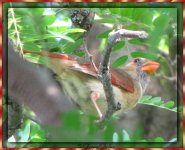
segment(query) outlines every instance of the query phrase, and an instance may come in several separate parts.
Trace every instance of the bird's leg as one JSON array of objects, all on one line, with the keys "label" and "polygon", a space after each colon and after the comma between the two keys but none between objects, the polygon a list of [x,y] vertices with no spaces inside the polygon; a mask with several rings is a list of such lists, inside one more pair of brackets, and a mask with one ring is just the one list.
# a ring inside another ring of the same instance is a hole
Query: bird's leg
[{"label": "bird's leg", "polygon": [[99,107],[98,108],[97,102],[96,102],[99,97],[100,97],[100,93],[96,91],[92,91],[90,95],[91,100],[93,103],[97,111],[100,118],[102,118],[103,115],[102,114]]}]

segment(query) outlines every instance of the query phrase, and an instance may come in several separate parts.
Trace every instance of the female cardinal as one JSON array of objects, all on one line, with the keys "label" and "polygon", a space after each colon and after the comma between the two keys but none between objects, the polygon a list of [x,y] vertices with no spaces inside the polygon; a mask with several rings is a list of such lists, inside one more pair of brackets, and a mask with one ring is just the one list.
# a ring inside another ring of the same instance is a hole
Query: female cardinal
[{"label": "female cardinal", "polygon": [[[100,119],[105,112],[107,108],[107,104],[105,99],[105,95],[102,83],[98,80],[96,76],[96,72],[90,63],[86,63],[80,64],[76,61],[74,57],[63,54],[59,54],[48,52],[39,52],[23,51],[26,53],[39,54],[37,55],[47,56],[49,59],[50,67],[57,75],[58,80],[62,86],[64,91],[74,103],[78,106],[85,112],[91,112],[99,115]],[[159,68],[160,64],[156,62],[142,59],[136,58],[129,63],[121,69],[110,68],[110,72],[114,95],[116,100],[121,104],[121,109],[115,113],[121,113],[130,109],[134,107],[137,103],[139,99],[143,94],[147,86],[150,79],[150,75],[154,72]]]}]

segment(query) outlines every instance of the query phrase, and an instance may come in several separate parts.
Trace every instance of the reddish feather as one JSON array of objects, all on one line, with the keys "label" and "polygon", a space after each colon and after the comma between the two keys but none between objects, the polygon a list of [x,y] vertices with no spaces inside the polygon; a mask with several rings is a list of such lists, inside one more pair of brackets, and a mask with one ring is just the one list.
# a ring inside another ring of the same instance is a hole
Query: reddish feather
[{"label": "reddish feather", "polygon": [[[112,68],[110,69],[111,75],[111,81],[113,85],[123,89],[129,92],[133,93],[134,91],[134,87],[132,79],[128,74],[121,69],[116,69]],[[84,63],[86,64],[82,64],[81,63],[80,68],[76,68],[77,70],[93,75],[97,74],[96,73],[96,72],[90,63]],[[96,65],[98,69],[98,67],[100,66]]]},{"label": "reddish feather", "polygon": [[43,56],[48,56],[48,57],[60,59],[65,60],[73,60],[73,57],[70,56],[65,54],[58,54],[50,52],[42,52],[44,51],[40,52],[30,51],[24,50],[24,53],[28,53],[35,54]]},{"label": "reddish feather", "polygon": [[[133,82],[131,78],[124,70],[111,68],[110,70],[111,74],[111,81],[113,85],[123,89],[131,93],[135,92],[134,91],[134,87]],[[39,54],[37,55],[52,57],[50,58],[55,58],[63,60],[74,60],[74,57],[64,54],[58,54],[50,52],[44,53],[46,52],[38,52],[28,51],[24,50],[24,53]],[[71,69],[74,69],[94,76],[96,75],[96,72],[90,63],[78,64],[77,61],[75,65],[74,63]],[[98,67],[100,66],[96,65],[98,69]]]}]

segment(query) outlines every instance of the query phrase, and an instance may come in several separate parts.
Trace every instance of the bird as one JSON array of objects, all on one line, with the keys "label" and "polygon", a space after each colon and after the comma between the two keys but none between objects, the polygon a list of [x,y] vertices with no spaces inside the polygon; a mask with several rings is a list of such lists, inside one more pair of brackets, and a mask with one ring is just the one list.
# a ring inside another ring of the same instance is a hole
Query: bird
[{"label": "bird", "polygon": [[[90,62],[80,63],[77,61],[75,56],[65,54],[61,54],[50,52],[43,51],[37,52],[25,50],[24,51],[25,54],[29,53],[47,57],[50,65],[50,69],[57,75],[57,79],[61,85],[62,89],[71,101],[74,104],[84,112],[91,113],[100,118],[104,115],[107,109],[107,104],[104,91],[103,86],[99,79],[97,77],[97,73],[93,66],[92,66]],[[112,84],[115,100],[121,104],[121,109],[115,112],[116,115],[119,115],[135,107],[138,101],[143,95],[145,91],[150,80],[150,76],[160,67],[160,63],[153,61],[141,58],[133,58],[131,61],[121,68],[115,68],[109,67],[110,76]],[[99,66],[96,64],[97,68]]]}]

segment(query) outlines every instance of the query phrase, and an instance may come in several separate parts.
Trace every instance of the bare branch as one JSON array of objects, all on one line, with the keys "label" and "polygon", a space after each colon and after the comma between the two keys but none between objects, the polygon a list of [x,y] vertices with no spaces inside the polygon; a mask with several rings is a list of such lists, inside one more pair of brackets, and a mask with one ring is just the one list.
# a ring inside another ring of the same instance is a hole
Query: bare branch
[{"label": "bare branch", "polygon": [[112,86],[110,76],[109,69],[108,64],[109,66],[109,60],[112,48],[116,42],[118,40],[121,38],[137,38],[144,39],[148,37],[148,34],[144,31],[134,31],[122,29],[121,29],[117,31],[112,31],[109,35],[106,46],[104,52],[103,58],[100,64],[98,75],[99,78],[103,85],[104,90],[106,98],[107,104],[107,109],[105,115],[100,119],[100,123],[104,122],[106,120],[111,117],[114,112],[120,109],[121,109],[121,104],[115,100]]},{"label": "bare branch", "polygon": [[86,35],[84,35],[84,50],[88,57],[91,63],[91,64],[96,72],[97,74],[98,72],[98,70],[93,60],[92,54],[90,54],[88,48],[87,50],[87,46]]},{"label": "bare branch", "polygon": [[171,59],[169,55],[163,52],[160,52],[159,57],[161,56],[162,57],[165,59],[168,65],[170,72],[171,75],[174,75],[175,74],[174,71],[173,67],[176,65],[177,61],[177,55],[174,60]]},{"label": "bare branch", "polygon": [[157,74],[155,77],[164,79],[168,81],[174,83],[172,82],[177,82],[177,78],[175,77],[170,77],[165,75]]}]

